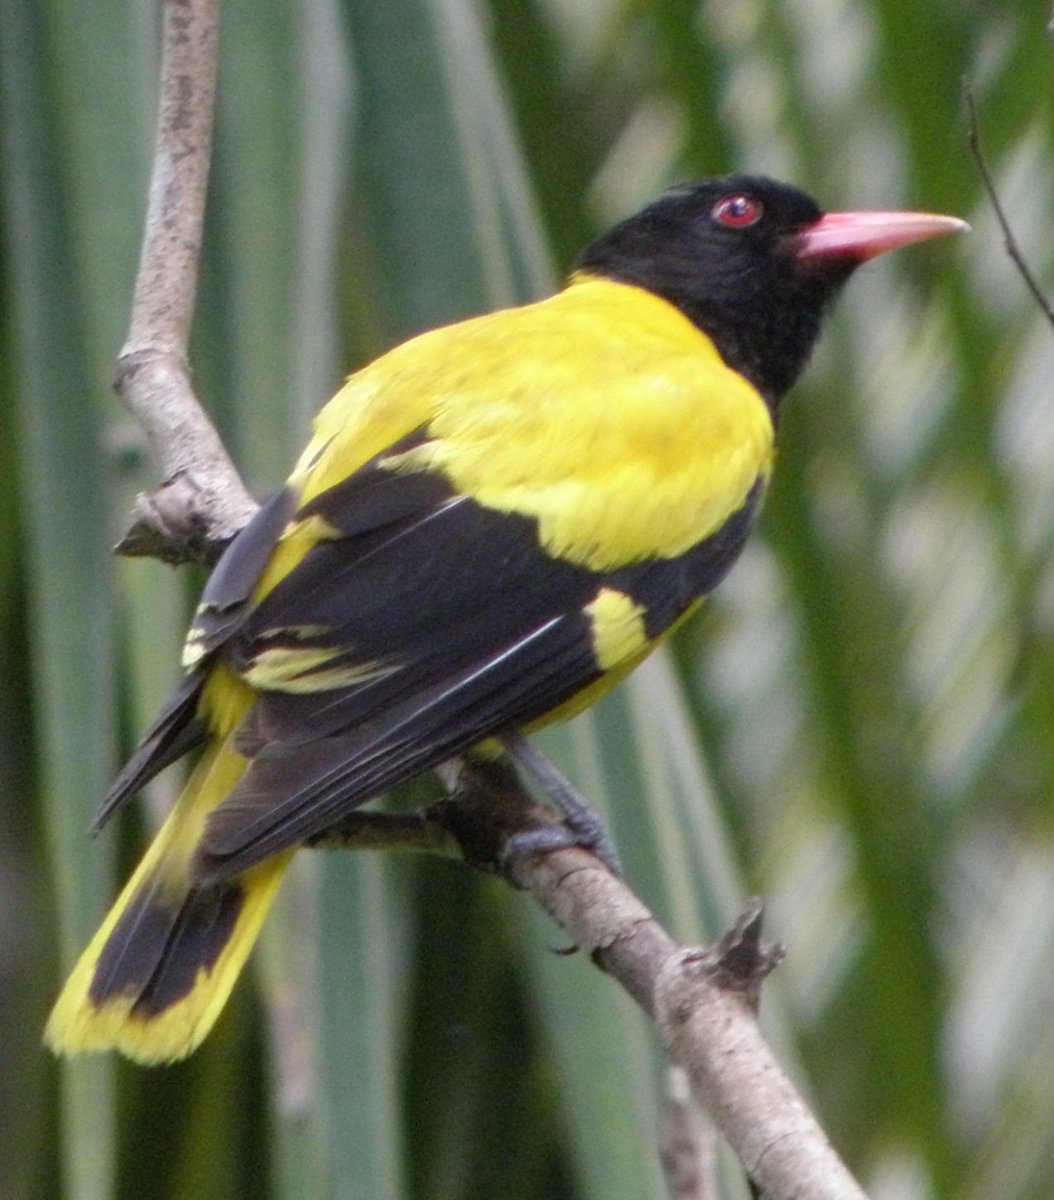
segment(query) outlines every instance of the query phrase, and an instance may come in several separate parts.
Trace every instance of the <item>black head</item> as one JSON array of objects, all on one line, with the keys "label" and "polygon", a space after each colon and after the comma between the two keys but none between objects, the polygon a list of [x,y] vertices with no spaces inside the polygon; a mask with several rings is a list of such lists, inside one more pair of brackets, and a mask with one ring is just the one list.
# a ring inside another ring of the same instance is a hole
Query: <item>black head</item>
[{"label": "black head", "polygon": [[673,303],[710,337],[727,363],[750,379],[772,406],[797,378],[816,341],[825,307],[859,263],[885,250],[962,226],[962,222],[926,214],[881,213],[825,214],[809,196],[793,187],[763,177],[734,175],[675,188],[595,241],[579,257],[577,269],[643,287]]}]

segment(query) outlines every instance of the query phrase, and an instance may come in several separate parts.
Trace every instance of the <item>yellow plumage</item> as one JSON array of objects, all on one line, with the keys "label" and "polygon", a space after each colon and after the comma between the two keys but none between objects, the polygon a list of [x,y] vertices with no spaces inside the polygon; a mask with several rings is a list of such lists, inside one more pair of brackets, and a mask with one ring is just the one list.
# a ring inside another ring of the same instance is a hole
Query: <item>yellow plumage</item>
[{"label": "yellow plumage", "polygon": [[[190,861],[209,811],[227,795],[245,769],[245,759],[232,751],[226,738],[207,750],[148,851],[79,960],[51,1014],[44,1038],[53,1051],[66,1054],[114,1049],[141,1063],[150,1064],[179,1060],[196,1048],[215,1022],[251,950],[293,852],[281,853],[247,872],[238,882],[246,899],[220,955],[207,971],[202,969],[184,997],[157,1014],[137,1015],[133,1008],[135,996],[119,996],[97,1004],[89,995],[98,959],[131,901],[146,887],[156,893],[157,903],[176,907],[186,895],[190,884]],[[231,698],[239,693],[236,686],[230,685]]]},{"label": "yellow plumage", "polygon": [[728,571],[750,530],[772,469],[775,405],[808,360],[826,304],[857,265],[877,253],[964,227],[960,221],[926,214],[823,214],[808,196],[770,180],[736,176],[675,189],[586,248],[569,287],[547,301],[478,318],[414,338],[351,377],[322,413],[288,484],[235,539],[208,582],[183,654],[187,674],[104,800],[100,824],[159,770],[196,747],[203,756],[160,833],[76,967],[48,1022],[47,1041],[62,1053],[116,1048],[143,1063],[188,1055],[210,1028],[241,969],[292,852],[386,790],[459,755],[504,748],[528,762],[519,733],[574,714],[605,692],[690,614]]},{"label": "yellow plumage", "polygon": [[[316,419],[314,435],[288,482],[300,511],[379,457],[387,476],[440,477],[452,492],[498,514],[514,514],[536,521],[539,554],[597,574],[653,558],[675,559],[719,529],[771,469],[773,426],[757,390],[723,363],[710,341],[672,305],[638,288],[580,275],[564,292],[534,305],[482,317],[416,337],[352,376]],[[341,644],[317,644],[327,625],[281,623],[282,643],[264,646],[236,672],[210,661],[210,639],[192,630],[185,657],[188,669],[205,664],[206,678],[196,711],[209,728],[206,753],[155,841],[74,970],[47,1025],[47,1041],[61,1053],[114,1048],[144,1063],[177,1059],[195,1048],[215,1020],[249,952],[292,851],[285,849],[214,887],[238,888],[240,908],[219,952],[179,985],[144,983],[145,975],[104,960],[112,941],[133,935],[120,920],[131,908],[167,929],[171,912],[197,887],[197,858],[209,814],[226,801],[249,763],[235,745],[235,732],[264,690],[293,696],[355,687],[404,668],[396,659],[349,659]],[[656,636],[645,628],[646,605],[613,585],[598,586],[583,607],[597,675],[525,727],[568,716],[591,702],[646,655]],[[262,565],[249,602],[256,609],[320,546],[343,536],[332,514],[311,511],[286,522]],[[133,976],[127,988],[99,985],[100,960],[115,982]],[[424,428],[428,437],[401,449],[403,439]],[[159,987],[168,1004],[148,1000]]]},{"label": "yellow plumage", "polygon": [[[773,429],[769,411],[755,388],[723,362],[710,340],[671,304],[641,289],[583,276],[564,291],[538,304],[491,314],[422,335],[402,345],[352,377],[318,417],[313,438],[289,480],[306,500],[339,482],[347,473],[424,423],[435,439],[394,458],[393,469],[440,469],[457,490],[494,509],[538,517],[546,550],[599,571],[654,555],[676,556],[719,527],[742,503],[758,477],[772,471]],[[284,573],[285,555],[276,558],[261,585],[261,592]]]}]

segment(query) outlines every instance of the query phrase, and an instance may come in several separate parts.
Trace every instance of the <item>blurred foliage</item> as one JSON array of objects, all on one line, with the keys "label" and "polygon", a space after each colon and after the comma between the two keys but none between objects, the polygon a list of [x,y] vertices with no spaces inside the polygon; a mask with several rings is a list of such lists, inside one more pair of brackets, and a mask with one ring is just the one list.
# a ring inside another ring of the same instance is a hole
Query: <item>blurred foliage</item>
[{"label": "blurred foliage", "polygon": [[[879,1200],[1047,1200],[1054,1171],[1054,570],[1054,447],[1049,404],[1052,336],[1008,261],[966,145],[960,86],[972,81],[994,174],[1025,255],[1049,279],[1054,195],[1048,6],[845,0],[226,0],[214,179],[194,357],[197,382],[252,486],[266,491],[287,471],[315,409],[348,369],[413,330],[544,292],[591,233],[675,181],[732,169],[760,170],[801,183],[828,207],[926,207],[970,218],[974,235],[880,260],[855,278],[783,420],[781,462],[761,533],[700,620],[595,713],[547,736],[545,745],[609,811],[632,883],[683,940],[712,937],[751,891],[763,892],[788,958],[765,995],[767,1025],[852,1167]],[[58,1068],[38,1046],[49,997],[143,839],[136,820],[92,843],[83,832],[109,777],[173,679],[184,610],[197,581],[108,555],[134,492],[155,482],[141,436],[108,392],[131,292],[149,165],[159,5],[0,0],[0,384],[7,421],[0,451],[0,1113],[0,1195],[13,1198],[364,1197],[370,1200],[612,1200],[663,1196],[653,1136],[663,1077],[646,1023],[587,962],[550,953],[561,941],[522,898],[451,863],[303,855],[249,978],[204,1049],[186,1065],[150,1072],[102,1060]],[[744,1196],[742,1178],[724,1162],[722,1196]]]}]

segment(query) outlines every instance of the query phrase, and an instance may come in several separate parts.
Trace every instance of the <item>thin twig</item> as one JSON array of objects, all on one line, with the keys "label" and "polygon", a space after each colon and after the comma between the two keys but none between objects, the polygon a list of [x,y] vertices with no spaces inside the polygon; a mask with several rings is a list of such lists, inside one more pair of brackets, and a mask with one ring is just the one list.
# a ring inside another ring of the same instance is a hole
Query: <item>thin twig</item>
[{"label": "thin twig", "polygon": [[716,1176],[715,1147],[716,1136],[713,1127],[705,1118],[691,1091],[687,1076],[682,1067],[671,1065],[666,1069],[663,1103],[659,1129],[659,1145],[660,1161],[671,1200],[718,1200],[719,1193]]},{"label": "thin twig", "polygon": [[1015,237],[998,195],[996,187],[981,144],[979,117],[972,89],[968,81],[963,82],[963,93],[968,113],[968,144],[977,165],[986,192],[1003,235],[1006,251],[1033,297],[1050,324],[1054,327],[1054,309],[1028,265]]},{"label": "thin twig", "polygon": [[117,549],[123,554],[155,556],[171,562],[213,559],[219,547],[245,524],[256,509],[220,439],[191,389],[187,345],[195,302],[211,144],[218,41],[217,0],[165,0],[159,110],[146,225],[127,341],[119,356],[115,388],[146,429],[165,480],[154,495],[138,498],[134,524]]},{"label": "thin twig", "polygon": [[309,839],[305,844],[315,849],[370,850],[416,852],[445,857],[457,856],[460,852],[457,841],[430,810],[418,810],[408,813],[391,813],[368,810],[357,810],[349,814],[337,824]]}]

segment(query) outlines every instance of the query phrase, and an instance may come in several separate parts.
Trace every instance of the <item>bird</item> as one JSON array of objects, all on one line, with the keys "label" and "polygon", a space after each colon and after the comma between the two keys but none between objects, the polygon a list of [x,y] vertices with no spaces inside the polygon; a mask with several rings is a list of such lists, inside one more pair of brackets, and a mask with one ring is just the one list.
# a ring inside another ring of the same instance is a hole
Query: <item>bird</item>
[{"label": "bird", "polygon": [[624,677],[693,612],[729,571],[754,525],[772,472],[780,403],[808,360],[830,303],[857,266],[887,251],[968,227],[955,217],[913,212],[824,212],[805,192],[763,176],[738,174],[677,186],[595,239],[578,257],[562,290],[547,298],[415,335],[351,375],[315,418],[312,437],[287,482],[231,541],[208,580],[186,639],[181,680],[102,802],[96,824],[100,828],[159,771],[192,751],[199,754],[178,800],[70,976],[48,1020],[44,1040],[61,1055],[114,1049],[145,1065],[181,1060],[199,1046],[229,997],[293,853],[372,799],[459,756],[504,753],[531,769],[525,734],[581,711]]}]

